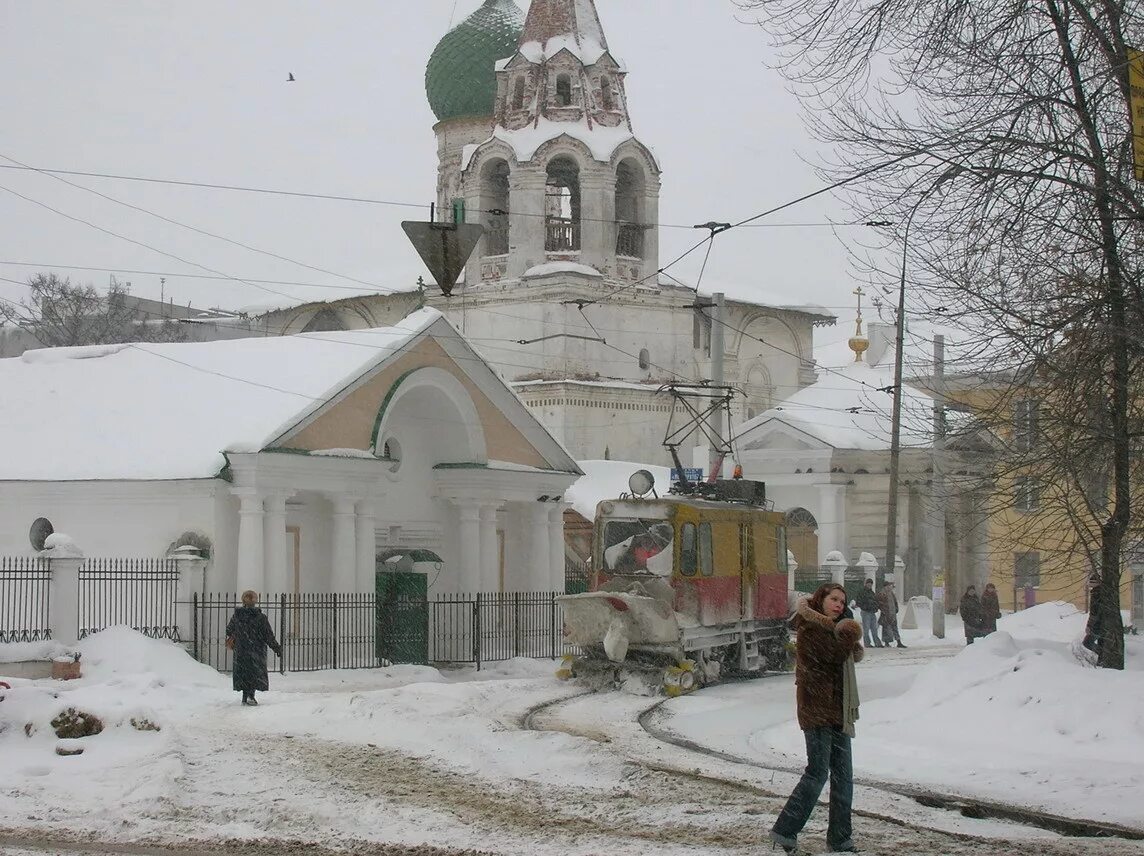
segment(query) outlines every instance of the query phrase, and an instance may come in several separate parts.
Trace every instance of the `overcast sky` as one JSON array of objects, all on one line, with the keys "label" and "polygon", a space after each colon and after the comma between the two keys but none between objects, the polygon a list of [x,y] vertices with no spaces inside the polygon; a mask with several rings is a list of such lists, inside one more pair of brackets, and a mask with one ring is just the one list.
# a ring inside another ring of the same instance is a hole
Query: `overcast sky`
[{"label": "overcast sky", "polygon": [[[424,205],[421,209],[71,177],[67,180],[180,222],[290,259],[280,260],[189,231],[37,174],[0,168],[0,299],[12,299],[22,291],[15,283],[40,270],[54,270],[80,281],[106,285],[111,270],[142,296],[159,297],[159,272],[168,272],[164,294],[183,304],[232,308],[348,294],[368,282],[375,290],[408,289],[424,271],[398,226],[402,219],[426,219],[436,183],[436,145],[424,89],[424,66],[439,37],[478,6],[481,0],[200,0],[177,3],[160,0],[0,0],[0,155],[33,166],[361,197]],[[628,94],[636,134],[657,153],[664,171],[660,221],[674,225],[740,220],[821,186],[809,165],[814,150],[780,74],[769,68],[766,34],[745,21],[730,0],[597,0],[612,52],[629,67]],[[784,303],[814,302],[840,312],[854,305],[844,252],[833,229],[818,226],[737,229],[717,239],[704,279],[704,289]],[[840,203],[825,197],[767,219],[775,223],[817,223],[848,218]],[[660,263],[667,263],[703,235],[689,229],[664,228]],[[320,287],[191,278],[188,273],[309,283]],[[670,270],[693,283],[703,259],[699,252]],[[14,191],[63,213],[52,212],[7,191]],[[135,245],[65,215],[137,241]],[[848,228],[841,237],[861,240],[860,229]]]}]

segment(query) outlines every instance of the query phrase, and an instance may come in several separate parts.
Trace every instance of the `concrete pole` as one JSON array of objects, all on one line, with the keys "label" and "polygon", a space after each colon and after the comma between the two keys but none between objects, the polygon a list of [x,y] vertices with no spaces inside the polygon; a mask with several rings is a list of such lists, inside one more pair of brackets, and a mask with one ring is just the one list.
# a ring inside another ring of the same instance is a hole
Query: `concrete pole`
[{"label": "concrete pole", "polygon": [[499,576],[499,546],[497,534],[497,516],[498,506],[491,504],[485,504],[480,507],[480,585],[479,590],[483,592],[499,592],[501,587]]},{"label": "concrete pole", "polygon": [[356,592],[356,547],[355,524],[355,497],[338,496],[333,498],[332,529],[332,591],[339,594]]},{"label": "concrete pole", "polygon": [[240,493],[238,552],[236,580],[236,594],[249,589],[263,594],[265,581],[264,552],[264,498],[262,494],[251,492]]},{"label": "concrete pole", "polygon": [[51,575],[51,592],[49,622],[52,640],[67,645],[75,644],[78,640],[79,622],[79,603],[78,592],[79,571],[84,561],[83,553],[73,546],[69,545],[62,548],[55,548],[47,553]]},{"label": "concrete pole", "polygon": [[481,579],[480,507],[470,500],[461,500],[458,505],[459,525],[459,554],[455,577],[458,591],[465,593],[474,593],[480,589]]},{"label": "concrete pole", "polygon": [[265,500],[264,535],[264,549],[266,570],[265,577],[266,595],[278,595],[292,593],[292,586],[289,585],[288,576],[286,533],[286,494],[272,494]]},{"label": "concrete pole", "polygon": [[[711,338],[711,362],[712,384],[717,387],[724,385],[724,337],[725,311],[725,293],[716,293],[713,297]],[[722,441],[724,437],[723,410],[720,406],[712,415],[712,425],[715,435]],[[719,452],[712,447],[709,454],[709,476],[717,478],[721,476],[721,472],[716,472],[719,460]],[[718,394],[722,394],[722,390],[718,390]]]},{"label": "concrete pole", "polygon": [[948,500],[944,476],[945,454],[944,357],[944,335],[935,335],[933,346],[934,369],[933,374],[933,392],[934,396],[933,417],[934,440],[933,445],[933,486],[935,522],[934,527],[934,559],[930,580],[934,601],[933,606],[932,633],[937,638],[945,638],[945,597],[946,517]]}]

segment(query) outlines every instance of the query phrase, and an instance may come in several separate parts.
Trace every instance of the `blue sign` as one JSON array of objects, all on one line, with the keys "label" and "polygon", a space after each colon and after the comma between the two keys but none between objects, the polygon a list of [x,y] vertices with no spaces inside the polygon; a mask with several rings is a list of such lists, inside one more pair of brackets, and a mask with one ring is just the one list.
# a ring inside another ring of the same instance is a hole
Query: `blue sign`
[{"label": "blue sign", "polygon": [[[701,482],[704,477],[704,470],[701,468],[685,467],[683,473],[689,482],[696,483]],[[676,468],[672,468],[670,472],[670,477],[672,482],[677,482],[681,481],[680,470]]]}]

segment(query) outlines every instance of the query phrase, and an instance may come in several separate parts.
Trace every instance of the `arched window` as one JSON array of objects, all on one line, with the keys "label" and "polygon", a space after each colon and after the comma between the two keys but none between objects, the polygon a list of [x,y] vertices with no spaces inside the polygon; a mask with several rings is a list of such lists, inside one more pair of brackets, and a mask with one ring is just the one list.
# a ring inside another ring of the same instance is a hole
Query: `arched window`
[{"label": "arched window", "polygon": [[572,87],[571,76],[565,72],[556,76],[556,105],[562,107],[572,106]]},{"label": "arched window", "polygon": [[786,521],[788,549],[792,552],[799,566],[804,570],[816,567],[818,563],[818,541],[817,532],[818,524],[812,513],[806,509],[799,507],[786,512]]},{"label": "arched window", "polygon": [[615,213],[617,225],[616,255],[634,258],[644,258],[644,233],[643,212],[644,190],[643,173],[639,166],[630,160],[624,160],[617,166],[615,190]]},{"label": "arched window", "polygon": [[604,111],[613,111],[615,108],[615,99],[611,80],[606,74],[600,78],[601,106]]},{"label": "arched window", "polygon": [[647,370],[650,366],[650,354],[648,348],[642,348],[639,353],[638,363],[641,370]]},{"label": "arched window", "polygon": [[569,157],[560,156],[548,163],[545,206],[546,224],[546,252],[578,251],[580,247],[581,198],[578,165]]},{"label": "arched window", "polygon": [[483,257],[508,254],[509,248],[509,214],[510,206],[509,165],[504,159],[496,159],[485,164],[481,173],[481,218],[485,228]]},{"label": "arched window", "polygon": [[512,110],[522,110],[524,105],[525,89],[526,82],[524,76],[518,76],[515,80],[514,85],[514,89],[512,101]]}]

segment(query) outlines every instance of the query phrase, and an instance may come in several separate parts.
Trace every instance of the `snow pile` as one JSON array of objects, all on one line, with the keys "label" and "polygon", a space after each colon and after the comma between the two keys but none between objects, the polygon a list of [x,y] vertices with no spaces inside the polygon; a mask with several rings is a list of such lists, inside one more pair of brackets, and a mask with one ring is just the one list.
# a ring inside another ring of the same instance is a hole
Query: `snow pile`
[{"label": "snow pile", "polygon": [[670,469],[666,467],[621,461],[590,460],[577,462],[585,474],[565,492],[565,500],[572,504],[572,508],[589,520],[594,519],[598,502],[607,499],[616,499],[623,493],[629,492],[628,479],[636,470],[645,469],[651,472],[655,480],[655,489],[661,495],[666,494],[670,484]]}]

